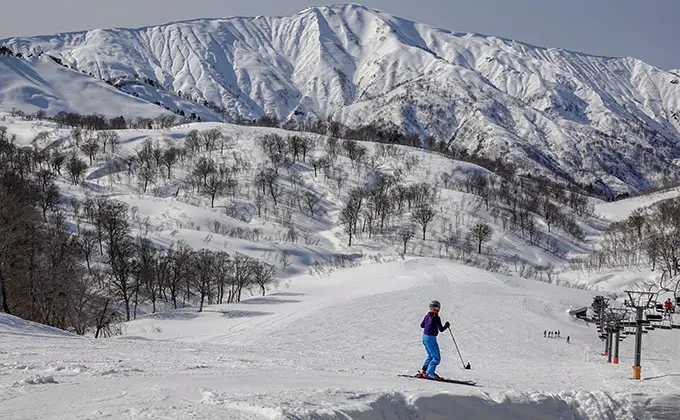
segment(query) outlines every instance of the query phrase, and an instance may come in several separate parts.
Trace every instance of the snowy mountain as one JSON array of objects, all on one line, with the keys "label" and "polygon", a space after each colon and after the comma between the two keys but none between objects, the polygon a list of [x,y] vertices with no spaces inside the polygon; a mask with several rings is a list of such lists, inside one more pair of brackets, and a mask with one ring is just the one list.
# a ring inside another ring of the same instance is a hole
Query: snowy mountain
[{"label": "snowy mountain", "polygon": [[[252,118],[269,114],[281,120],[332,119],[353,127],[373,124],[443,140],[472,153],[512,160],[526,170],[593,185],[604,192],[646,189],[666,179],[680,178],[680,168],[671,163],[680,156],[680,86],[675,75],[632,58],[599,57],[557,49],[543,48],[491,36],[445,31],[354,4],[308,8],[290,17],[203,19],[136,29],[105,29],[30,38],[12,38],[0,42],[25,55],[44,52],[59,58],[69,67],[108,81],[144,82],[200,104],[223,108],[231,115]],[[140,98],[155,102],[144,90],[138,91]]]}]

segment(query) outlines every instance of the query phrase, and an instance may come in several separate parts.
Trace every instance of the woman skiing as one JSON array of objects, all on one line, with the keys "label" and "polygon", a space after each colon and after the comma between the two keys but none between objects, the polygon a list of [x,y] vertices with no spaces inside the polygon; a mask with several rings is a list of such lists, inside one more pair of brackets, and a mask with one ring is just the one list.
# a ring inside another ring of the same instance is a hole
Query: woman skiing
[{"label": "woman skiing", "polygon": [[451,324],[447,321],[443,326],[439,314],[441,305],[438,301],[434,300],[429,303],[429,311],[425,316],[420,325],[423,330],[423,343],[427,353],[427,357],[423,365],[422,369],[418,372],[417,376],[429,379],[439,379],[439,377],[435,372],[437,366],[441,360],[440,352],[437,340],[438,333],[446,330]]}]

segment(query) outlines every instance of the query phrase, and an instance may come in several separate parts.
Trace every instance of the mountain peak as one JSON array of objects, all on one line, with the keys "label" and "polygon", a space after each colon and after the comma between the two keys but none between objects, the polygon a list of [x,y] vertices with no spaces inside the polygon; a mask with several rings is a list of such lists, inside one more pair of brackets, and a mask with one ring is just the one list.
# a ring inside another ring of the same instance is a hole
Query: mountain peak
[{"label": "mountain peak", "polygon": [[369,125],[437,139],[473,154],[512,160],[526,170],[595,187],[605,192],[647,189],[657,183],[662,176],[680,177],[680,168],[671,163],[680,156],[680,86],[673,76],[636,59],[600,57],[541,47],[490,36],[454,33],[397,17],[354,3],[311,7],[288,17],[203,19],[136,29],[113,29],[30,38],[14,38],[1,42],[25,56],[42,51],[71,69],[94,76],[144,100],[187,112],[186,104],[245,118],[257,118],[268,115],[290,124],[300,124],[311,119],[332,119],[354,128]]}]

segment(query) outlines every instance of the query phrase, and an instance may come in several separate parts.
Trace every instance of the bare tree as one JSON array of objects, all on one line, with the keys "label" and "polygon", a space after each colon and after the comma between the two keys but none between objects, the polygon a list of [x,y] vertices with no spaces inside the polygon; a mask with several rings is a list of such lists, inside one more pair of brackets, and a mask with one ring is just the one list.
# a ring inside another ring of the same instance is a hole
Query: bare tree
[{"label": "bare tree", "polygon": [[80,147],[81,151],[87,155],[89,159],[89,165],[92,166],[94,158],[96,157],[100,147],[99,142],[95,138],[89,137]]},{"label": "bare tree", "polygon": [[310,216],[314,218],[314,210],[321,200],[321,196],[312,191],[305,191],[302,197],[306,205],[310,212]]},{"label": "bare tree", "polygon": [[194,254],[193,262],[191,266],[192,268],[194,285],[200,296],[200,302],[198,311],[202,312],[205,301],[211,294],[213,290],[213,283],[215,271],[215,255],[213,252],[204,249]]},{"label": "bare tree", "polygon": [[118,144],[120,140],[120,137],[118,133],[114,131],[101,131],[97,133],[97,138],[100,143],[102,143],[102,148],[105,152],[107,143],[110,145],[111,153],[115,153],[115,149]]},{"label": "bare tree", "polygon": [[349,237],[348,246],[352,246],[352,240],[353,236],[356,231],[356,227],[359,217],[361,209],[362,203],[361,199],[353,198],[345,205],[340,214],[339,220],[343,227],[345,232]]},{"label": "bare tree", "polygon": [[66,158],[67,156],[63,153],[57,150],[56,150],[52,152],[51,159],[51,165],[54,171],[60,176],[62,175],[61,173],[61,169],[64,165],[66,162]]},{"label": "bare tree", "polygon": [[329,160],[325,157],[314,157],[309,161],[312,166],[314,170],[314,176],[316,179],[318,172],[318,170],[327,168],[330,164]]},{"label": "bare tree", "polygon": [[206,186],[209,175],[215,173],[217,169],[215,163],[212,159],[204,158],[200,158],[196,164],[192,172],[196,178],[201,180],[202,182],[201,186],[204,187]]},{"label": "bare tree", "polygon": [[436,214],[436,212],[433,208],[428,205],[420,205],[412,214],[412,219],[421,225],[422,229],[422,239],[425,240],[426,236],[426,230],[428,225],[433,219]]},{"label": "bare tree", "polygon": [[97,248],[98,244],[98,241],[96,233],[90,230],[85,230],[76,236],[76,242],[75,242],[84,258],[85,258],[87,269],[89,274],[92,274],[91,263],[91,257]]},{"label": "bare tree", "polygon": [[171,169],[173,165],[177,162],[180,156],[179,149],[173,147],[169,147],[163,151],[161,159],[161,163],[164,165],[167,170],[167,178],[170,179],[171,177]]},{"label": "bare tree", "polygon": [[156,180],[157,174],[156,168],[145,164],[138,170],[137,174],[138,180],[142,187],[142,192],[146,193],[149,183],[153,184]]},{"label": "bare tree", "polygon": [[193,154],[200,152],[200,142],[201,142],[200,138],[199,131],[194,129],[188,132],[185,138],[185,144]]},{"label": "bare tree", "polygon": [[[160,281],[161,277],[158,270],[160,258],[158,250],[148,238],[137,238],[137,245],[134,269],[137,282],[143,290],[144,294],[152,302],[152,313],[156,313],[156,303],[160,295],[160,291],[164,284]],[[136,318],[139,288],[138,289],[135,298],[135,304],[134,317]]]},{"label": "bare tree", "polygon": [[110,256],[108,260],[109,268],[109,275],[111,290],[115,296],[121,299],[124,303],[126,314],[126,321],[131,321],[131,303],[134,296],[137,292],[138,285],[135,281],[134,276],[134,269],[135,245],[132,238],[126,236],[116,240],[114,247],[115,251],[109,251]]},{"label": "bare tree", "polygon": [[214,128],[201,132],[201,137],[205,146],[206,152],[212,152],[215,148],[217,141],[222,137],[222,133],[218,129]]},{"label": "bare tree", "polygon": [[224,190],[226,185],[224,180],[218,173],[214,173],[208,176],[207,181],[204,186],[205,193],[209,195],[211,199],[211,207],[214,208],[214,203],[216,196],[221,195]]},{"label": "bare tree", "polygon": [[478,222],[472,227],[470,231],[470,238],[476,242],[478,246],[478,253],[481,254],[482,244],[490,240],[492,236],[493,231],[491,227],[487,224],[482,222]]},{"label": "bare tree", "polygon": [[84,174],[87,169],[87,164],[83,161],[75,156],[75,153],[68,161],[66,164],[66,168],[71,178],[71,182],[75,185],[79,184],[82,180]]},{"label": "bare tree", "polygon": [[39,204],[42,210],[43,217],[43,221],[47,223],[47,210],[54,210],[60,199],[60,193],[58,188],[55,183],[56,175],[52,172],[46,169],[42,169],[37,172],[36,176],[38,188],[38,198]]},{"label": "bare tree", "polygon": [[260,288],[263,297],[266,293],[266,287],[273,282],[276,272],[276,270],[274,266],[264,263],[259,263],[259,262],[254,265],[253,275],[254,281]]},{"label": "bare tree", "polygon": [[181,242],[178,244],[173,244],[166,254],[171,261],[171,274],[168,282],[168,286],[173,304],[174,309],[177,309],[177,298],[184,278],[190,267],[192,251],[190,247],[185,243]]},{"label": "bare tree", "polygon": [[408,225],[409,226],[404,226],[399,229],[398,234],[403,244],[403,250],[402,255],[406,254],[407,247],[407,243],[415,236],[415,232],[412,226]]},{"label": "bare tree", "polygon": [[232,265],[231,268],[232,277],[231,282],[231,289],[229,295],[229,303],[240,302],[243,289],[249,287],[252,280],[252,276],[255,265],[255,261],[251,258],[242,254],[237,253],[231,260]]}]

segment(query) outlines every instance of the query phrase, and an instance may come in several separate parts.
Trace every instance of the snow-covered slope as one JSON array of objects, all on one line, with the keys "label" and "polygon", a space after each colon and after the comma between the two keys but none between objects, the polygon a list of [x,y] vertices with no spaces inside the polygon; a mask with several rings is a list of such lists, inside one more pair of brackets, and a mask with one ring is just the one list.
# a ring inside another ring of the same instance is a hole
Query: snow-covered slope
[{"label": "snow-covered slope", "polygon": [[32,113],[41,110],[53,115],[63,111],[85,114],[99,113],[108,117],[131,116],[155,117],[169,112],[162,108],[122,92],[97,79],[59,65],[46,55],[26,59],[0,55],[0,111],[9,111],[13,108]]},{"label": "snow-covered slope", "polygon": [[221,119],[220,115],[204,106],[192,102],[145,83],[135,82],[122,84],[119,89],[91,76],[59,64],[45,54],[25,58],[6,56],[0,56],[0,111],[9,111],[14,108],[30,114],[40,110],[50,115],[54,115],[60,112],[71,112],[83,114],[97,113],[110,118],[119,116],[152,118],[165,114],[182,112],[187,116],[194,115],[205,121],[217,121]]},{"label": "snow-covered slope", "polygon": [[[4,419],[144,418],[259,419],[538,419],[673,419],[680,408],[678,375],[674,375],[680,342],[677,332],[658,330],[644,336],[643,381],[630,381],[634,343],[631,337],[621,343],[621,364],[607,364],[594,326],[572,319],[566,311],[590,302],[591,293],[490,273],[439,260],[417,259],[341,270],[327,277],[300,276],[289,287],[269,296],[249,299],[239,304],[211,306],[202,313],[184,310],[129,322],[122,337],[99,340],[50,336],[39,337],[18,331],[0,347],[0,416]],[[450,321],[462,356],[472,370],[463,370],[448,331],[439,337],[443,360],[439,374],[478,381],[478,388],[400,378],[396,374],[415,372],[424,357],[419,324],[431,298],[442,300],[442,318]],[[560,338],[543,338],[543,330],[561,330]]]},{"label": "snow-covered slope", "polygon": [[445,31],[357,5],[308,8],[294,16],[195,20],[139,29],[108,29],[30,38],[14,38],[1,41],[17,52],[28,54],[44,51],[103,80],[147,80],[201,104],[210,102],[232,113],[254,118],[268,113],[284,120],[329,117],[355,127],[367,124],[396,126],[404,131],[434,136],[475,153],[515,160],[528,170],[540,171],[594,185],[604,191],[648,188],[662,175],[678,177],[680,168],[668,164],[680,155],[680,86],[675,75],[632,58],[608,58],[534,46],[495,37]]}]

